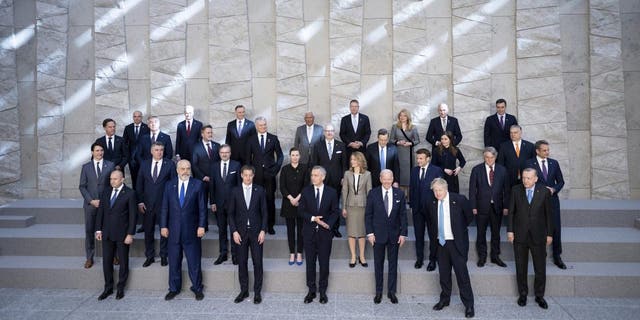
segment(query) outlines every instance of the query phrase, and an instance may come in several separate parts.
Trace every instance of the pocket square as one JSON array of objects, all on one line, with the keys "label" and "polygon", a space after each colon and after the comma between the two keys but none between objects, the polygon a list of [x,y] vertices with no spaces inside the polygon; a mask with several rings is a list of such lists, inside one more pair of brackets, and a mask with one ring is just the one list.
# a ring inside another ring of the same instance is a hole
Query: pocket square
[{"label": "pocket square", "polygon": [[397,203],[398,203],[401,201],[399,200],[394,201]]},{"label": "pocket square", "polygon": [[336,154],[338,154],[342,153],[342,151],[336,151]]},{"label": "pocket square", "polygon": [[231,171],[233,172],[229,172],[228,174],[234,174],[237,172],[235,171]]}]

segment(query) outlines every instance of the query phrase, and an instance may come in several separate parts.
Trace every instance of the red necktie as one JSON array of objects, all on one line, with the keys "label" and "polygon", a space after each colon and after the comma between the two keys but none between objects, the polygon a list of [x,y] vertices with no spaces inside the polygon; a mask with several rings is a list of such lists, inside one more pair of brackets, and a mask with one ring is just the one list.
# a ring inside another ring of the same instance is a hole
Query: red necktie
[{"label": "red necktie", "polygon": [[213,158],[212,157],[212,153],[211,144],[210,142],[208,143],[207,144],[207,150],[209,159]]},{"label": "red necktie", "polygon": [[490,186],[493,186],[494,182],[494,173],[493,166],[490,166],[489,178],[490,180]]},{"label": "red necktie", "polygon": [[186,129],[187,136],[190,136],[191,129],[190,122],[187,122],[187,131]]}]

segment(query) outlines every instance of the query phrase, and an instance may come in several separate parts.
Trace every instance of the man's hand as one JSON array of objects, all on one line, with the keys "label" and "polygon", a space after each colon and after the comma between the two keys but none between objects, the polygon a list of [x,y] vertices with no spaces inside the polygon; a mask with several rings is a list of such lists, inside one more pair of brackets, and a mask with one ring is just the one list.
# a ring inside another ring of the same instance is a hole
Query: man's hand
[{"label": "man's hand", "polygon": [[202,227],[198,227],[197,230],[197,237],[202,238],[205,234],[205,228]]},{"label": "man's hand", "polygon": [[398,241],[399,247],[402,247],[404,245],[406,238],[404,236],[400,235]]},{"label": "man's hand", "polygon": [[127,235],[125,238],[124,243],[128,245],[132,244],[133,242],[133,235]]},{"label": "man's hand", "polygon": [[347,218],[347,211],[348,210],[344,209],[342,211],[342,216],[345,218]]},{"label": "man's hand", "polygon": [[393,187],[398,188],[399,187],[399,183],[398,182],[394,182],[392,185]]},{"label": "man's hand", "polygon": [[507,216],[508,214],[508,209],[504,208],[506,209],[503,209],[503,216]]},{"label": "man's hand", "polygon": [[512,232],[507,232],[507,236],[508,242],[513,243],[514,241],[514,233]]},{"label": "man's hand", "polygon": [[122,170],[122,168],[118,165],[116,165],[114,169],[117,170]]},{"label": "man's hand", "polygon": [[240,245],[242,241],[240,234],[236,231],[233,234],[233,238],[234,242],[238,245]]},{"label": "man's hand", "polygon": [[167,228],[161,228],[161,236],[167,238],[168,238],[169,234],[169,229]]},{"label": "man's hand", "polygon": [[329,229],[330,227],[328,224],[321,220],[322,218],[322,216],[315,216],[315,222],[322,227],[326,229]]},{"label": "man's hand", "polygon": [[95,236],[96,240],[101,241],[102,239],[102,232],[100,231],[96,231]]},{"label": "man's hand", "polygon": [[144,214],[146,211],[146,207],[144,203],[140,203],[139,202],[138,207],[139,212]]},{"label": "man's hand", "polygon": [[212,204],[211,206],[211,210],[214,214],[217,210],[217,208],[216,204]]},{"label": "man's hand", "polygon": [[472,209],[472,211],[473,215],[477,215],[478,212],[477,209]]},{"label": "man's hand", "polygon": [[211,179],[207,176],[205,176],[202,180],[205,182],[209,182],[210,180]]},{"label": "man's hand", "polygon": [[372,234],[367,237],[367,238],[371,245],[373,246],[375,242],[375,236],[376,235]]},{"label": "man's hand", "polygon": [[552,237],[551,236],[547,236],[546,239],[546,244],[547,246],[551,245],[552,241]]},{"label": "man's hand", "polygon": [[265,231],[261,231],[258,236],[258,242],[261,246],[264,242],[265,238]]},{"label": "man's hand", "polygon": [[91,199],[90,203],[93,207],[98,208],[100,203],[100,200],[96,199],[92,200]]},{"label": "man's hand", "polygon": [[554,195],[555,191],[555,189],[551,187],[547,187],[549,186],[545,187],[551,192],[551,195]]}]

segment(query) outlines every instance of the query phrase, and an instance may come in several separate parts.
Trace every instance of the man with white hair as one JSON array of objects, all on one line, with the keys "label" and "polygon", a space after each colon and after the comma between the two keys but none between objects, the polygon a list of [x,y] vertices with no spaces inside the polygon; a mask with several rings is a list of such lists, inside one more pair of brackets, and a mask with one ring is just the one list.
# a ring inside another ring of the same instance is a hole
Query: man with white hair
[{"label": "man with white hair", "polygon": [[185,120],[177,124],[176,141],[176,154],[182,159],[191,161],[192,159],[191,155],[193,147],[200,138],[201,130],[203,126],[202,122],[194,119],[194,107],[190,105],[186,105],[184,112]]},{"label": "man with white hair", "polygon": [[441,136],[446,132],[451,132],[453,137],[452,145],[457,146],[461,142],[462,138],[461,130],[458,123],[458,119],[452,116],[448,115],[449,109],[448,105],[444,103],[440,103],[437,108],[439,116],[431,119],[426,135],[426,139],[432,146],[432,148],[436,148],[440,143]]}]

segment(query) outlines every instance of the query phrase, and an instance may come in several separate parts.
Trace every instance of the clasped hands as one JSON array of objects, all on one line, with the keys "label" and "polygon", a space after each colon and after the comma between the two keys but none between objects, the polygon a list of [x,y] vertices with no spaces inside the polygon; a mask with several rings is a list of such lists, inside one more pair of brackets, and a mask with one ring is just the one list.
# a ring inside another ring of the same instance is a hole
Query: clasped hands
[{"label": "clasped hands", "polygon": [[[514,241],[514,237],[515,237],[513,232],[507,232],[507,238],[510,243],[513,243]],[[546,239],[546,244],[547,246],[551,245],[552,241],[553,238],[551,236],[547,236]]]}]

